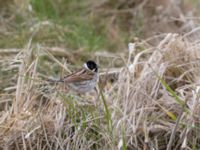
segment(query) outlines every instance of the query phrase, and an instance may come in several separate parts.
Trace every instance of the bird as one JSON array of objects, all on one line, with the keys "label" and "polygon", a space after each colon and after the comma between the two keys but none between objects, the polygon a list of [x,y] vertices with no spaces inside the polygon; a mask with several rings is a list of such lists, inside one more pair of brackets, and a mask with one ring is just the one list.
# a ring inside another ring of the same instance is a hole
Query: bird
[{"label": "bird", "polygon": [[56,81],[57,82],[62,82],[69,87],[69,89],[78,93],[81,94],[87,93],[95,89],[97,83],[99,79],[99,67],[93,60],[89,60],[84,63],[82,68],[81,69],[74,72]]}]

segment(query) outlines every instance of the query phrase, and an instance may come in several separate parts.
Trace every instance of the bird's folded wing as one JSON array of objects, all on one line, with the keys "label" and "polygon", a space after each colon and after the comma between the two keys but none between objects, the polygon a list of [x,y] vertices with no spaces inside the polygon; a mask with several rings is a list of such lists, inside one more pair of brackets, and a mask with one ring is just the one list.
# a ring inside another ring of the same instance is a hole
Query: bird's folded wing
[{"label": "bird's folded wing", "polygon": [[84,69],[80,70],[76,72],[66,76],[61,80],[66,83],[79,82],[83,81],[92,80],[92,79],[94,75],[94,73]]}]

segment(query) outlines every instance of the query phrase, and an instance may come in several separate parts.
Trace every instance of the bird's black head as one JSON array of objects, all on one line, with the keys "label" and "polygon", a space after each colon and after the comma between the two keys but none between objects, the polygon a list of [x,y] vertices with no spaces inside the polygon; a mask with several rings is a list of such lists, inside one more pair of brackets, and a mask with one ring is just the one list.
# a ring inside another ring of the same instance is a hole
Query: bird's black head
[{"label": "bird's black head", "polygon": [[86,68],[94,72],[98,72],[98,67],[96,63],[94,61],[90,60],[88,61],[83,65],[86,67]]}]

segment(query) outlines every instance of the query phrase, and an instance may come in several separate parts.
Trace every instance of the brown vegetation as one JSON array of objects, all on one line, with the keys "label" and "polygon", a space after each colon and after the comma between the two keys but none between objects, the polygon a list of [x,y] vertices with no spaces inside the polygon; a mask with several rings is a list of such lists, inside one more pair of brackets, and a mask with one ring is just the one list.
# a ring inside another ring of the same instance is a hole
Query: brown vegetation
[{"label": "brown vegetation", "polygon": [[[177,3],[171,0],[162,1],[150,0],[137,1],[105,0],[92,2],[87,12],[94,17],[92,21],[97,22],[96,27],[98,29],[105,25],[109,42],[116,44],[117,49],[110,51],[106,50],[90,53],[83,47],[73,50],[64,44],[63,33],[76,33],[64,26],[56,24],[50,19],[46,21],[35,21],[33,16],[27,12],[28,3],[19,4],[14,1],[0,2],[5,9],[1,9],[0,38],[4,48],[0,48],[0,149],[59,149],[92,149],[100,149],[104,150],[111,149],[145,149],[167,150],[174,149],[200,149],[200,116],[199,81],[200,71],[199,62],[200,52],[198,19],[194,19],[194,6],[190,3],[183,2]],[[80,60],[88,59],[88,57],[94,58],[100,66],[100,82],[98,88],[98,93],[92,93],[80,96],[71,92],[67,93],[62,84],[50,84],[46,79],[51,77],[58,78],[70,72],[78,66]],[[19,16],[25,20],[22,25],[17,24]],[[127,49],[127,41],[132,41],[132,48]],[[20,8],[17,14],[9,13],[16,10],[9,8]],[[24,44],[25,37],[29,37],[28,43]],[[11,47],[21,42],[22,46]],[[29,28],[34,28],[36,32],[32,32]],[[9,38],[16,43],[10,43]],[[22,31],[18,36],[18,29]]]}]

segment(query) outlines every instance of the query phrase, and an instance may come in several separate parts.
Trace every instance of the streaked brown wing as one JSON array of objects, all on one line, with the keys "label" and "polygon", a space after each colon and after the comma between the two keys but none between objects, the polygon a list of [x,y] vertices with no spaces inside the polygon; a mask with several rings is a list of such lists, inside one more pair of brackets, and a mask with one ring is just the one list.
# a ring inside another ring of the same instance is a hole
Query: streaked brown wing
[{"label": "streaked brown wing", "polygon": [[67,83],[78,82],[89,80],[91,80],[93,77],[94,73],[84,69],[83,69],[81,70],[80,70],[64,77],[62,81]]}]

